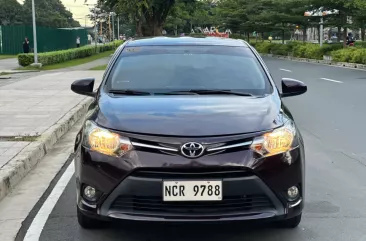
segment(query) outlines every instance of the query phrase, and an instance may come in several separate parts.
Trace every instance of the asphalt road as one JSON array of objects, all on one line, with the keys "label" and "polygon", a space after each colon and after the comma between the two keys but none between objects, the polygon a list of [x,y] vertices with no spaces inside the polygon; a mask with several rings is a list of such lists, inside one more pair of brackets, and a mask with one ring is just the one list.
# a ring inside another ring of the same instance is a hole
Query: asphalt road
[{"label": "asphalt road", "polygon": [[270,226],[249,226],[245,224],[214,225],[210,226],[196,224],[192,225],[175,225],[127,223],[117,223],[106,229],[89,231],[81,229],[77,223],[75,209],[75,180],[72,178],[47,221],[42,232],[40,240],[45,241],[67,241],[71,240],[88,241],[100,240],[109,241],[119,240],[128,241],[227,241],[264,241],[268,240],[275,241],[303,241],[307,240],[336,241],[366,241],[366,207],[365,203],[366,191],[366,155],[364,138],[366,133],[364,126],[366,117],[366,72],[326,66],[266,58],[265,60],[279,86],[282,77],[299,79],[308,85],[308,93],[301,96],[288,98],[285,102],[291,110],[303,134],[306,147],[306,206],[303,220],[298,228],[291,230],[276,229]]}]

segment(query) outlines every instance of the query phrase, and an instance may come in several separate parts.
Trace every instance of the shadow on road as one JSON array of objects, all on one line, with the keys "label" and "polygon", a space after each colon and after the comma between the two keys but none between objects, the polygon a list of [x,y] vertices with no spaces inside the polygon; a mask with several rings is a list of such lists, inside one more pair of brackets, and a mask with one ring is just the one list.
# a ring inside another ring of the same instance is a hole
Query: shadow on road
[{"label": "shadow on road", "polygon": [[104,240],[111,240],[156,241],[217,241],[229,240],[232,241],[253,240],[257,241],[268,240],[299,240],[299,238],[302,234],[302,228],[292,229],[294,230],[276,228],[274,224],[250,224],[245,222],[205,224],[180,224],[158,223],[137,223],[115,222],[104,229],[91,231],[83,230],[80,232],[90,233],[86,236],[102,232],[104,237],[108,237],[109,238]]}]

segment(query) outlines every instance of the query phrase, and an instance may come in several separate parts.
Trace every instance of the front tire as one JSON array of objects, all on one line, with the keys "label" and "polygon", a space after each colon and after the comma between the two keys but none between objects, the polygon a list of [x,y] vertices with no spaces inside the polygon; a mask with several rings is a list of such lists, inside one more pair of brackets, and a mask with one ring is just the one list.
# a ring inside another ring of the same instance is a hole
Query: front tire
[{"label": "front tire", "polygon": [[77,216],[78,222],[81,227],[85,229],[97,229],[102,228],[106,226],[107,222],[91,218],[85,215],[77,208]]},{"label": "front tire", "polygon": [[292,229],[297,227],[300,223],[302,218],[302,214],[299,214],[299,215],[292,218],[280,221],[277,222],[277,226],[281,228]]}]

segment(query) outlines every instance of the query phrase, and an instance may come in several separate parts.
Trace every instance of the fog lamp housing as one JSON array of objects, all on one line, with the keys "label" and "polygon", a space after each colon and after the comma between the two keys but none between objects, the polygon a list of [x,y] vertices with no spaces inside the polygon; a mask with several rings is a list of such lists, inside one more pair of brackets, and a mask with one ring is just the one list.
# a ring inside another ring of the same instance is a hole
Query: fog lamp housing
[{"label": "fog lamp housing", "polygon": [[294,201],[299,198],[300,194],[299,190],[297,186],[293,186],[289,188],[288,187],[287,194],[287,199],[290,201]]},{"label": "fog lamp housing", "polygon": [[97,201],[100,196],[100,192],[96,189],[93,187],[88,185],[84,185],[82,190],[82,194],[83,198],[84,199],[89,202],[91,202],[93,203]]}]

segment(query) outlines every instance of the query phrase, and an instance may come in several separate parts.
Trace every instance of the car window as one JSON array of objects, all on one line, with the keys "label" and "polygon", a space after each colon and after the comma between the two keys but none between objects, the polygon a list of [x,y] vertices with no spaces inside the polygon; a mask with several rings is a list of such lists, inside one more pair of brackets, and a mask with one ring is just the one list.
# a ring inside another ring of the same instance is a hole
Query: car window
[{"label": "car window", "polygon": [[175,90],[208,89],[212,90],[219,89],[223,89],[248,92],[255,95],[261,95],[271,93],[271,86],[261,66],[256,58],[249,48],[245,47],[209,46],[143,46],[141,47],[126,47],[121,54],[112,70],[107,83],[109,88],[118,90],[128,89],[148,91],[166,91]]}]

